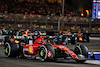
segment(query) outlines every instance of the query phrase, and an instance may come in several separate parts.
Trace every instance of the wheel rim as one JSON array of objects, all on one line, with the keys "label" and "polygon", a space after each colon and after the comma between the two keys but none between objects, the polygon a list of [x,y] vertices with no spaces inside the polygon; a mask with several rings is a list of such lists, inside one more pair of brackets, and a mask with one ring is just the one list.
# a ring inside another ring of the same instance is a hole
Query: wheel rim
[{"label": "wheel rim", "polygon": [[5,45],[5,55],[8,57],[10,55],[11,49],[10,45],[11,44],[7,43]]},{"label": "wheel rim", "polygon": [[45,59],[46,52],[44,48],[41,48],[40,51],[40,57],[43,59]]},{"label": "wheel rim", "polygon": [[40,52],[41,57],[42,56],[44,55],[44,51],[42,49]]},{"label": "wheel rim", "polygon": [[39,54],[42,60],[45,60],[47,57],[47,50],[45,46],[41,46],[39,52]]},{"label": "wheel rim", "polygon": [[6,47],[6,53],[8,53],[8,47]]}]

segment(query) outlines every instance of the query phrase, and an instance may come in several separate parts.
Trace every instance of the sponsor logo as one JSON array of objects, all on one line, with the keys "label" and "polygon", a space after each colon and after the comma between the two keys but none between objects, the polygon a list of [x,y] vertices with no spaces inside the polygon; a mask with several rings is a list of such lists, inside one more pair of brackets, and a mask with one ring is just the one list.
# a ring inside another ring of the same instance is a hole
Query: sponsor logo
[{"label": "sponsor logo", "polygon": [[29,52],[32,53],[33,53],[33,47],[31,45],[29,48]]},{"label": "sponsor logo", "polygon": [[[25,39],[25,36],[14,36],[14,39]],[[26,36],[27,39],[32,39],[32,37],[30,36]]]}]

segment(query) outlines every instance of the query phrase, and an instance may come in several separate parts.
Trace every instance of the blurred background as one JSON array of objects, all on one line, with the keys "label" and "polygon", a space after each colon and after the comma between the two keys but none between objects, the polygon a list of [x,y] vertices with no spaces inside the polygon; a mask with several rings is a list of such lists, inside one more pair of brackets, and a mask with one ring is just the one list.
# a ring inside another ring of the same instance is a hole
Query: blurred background
[{"label": "blurred background", "polygon": [[[100,33],[100,25],[99,18],[93,18],[93,11],[91,10],[95,9],[93,7],[93,3],[94,5],[95,1],[99,1],[100,0],[0,0],[0,29],[7,29],[11,30],[28,29],[33,30],[50,31],[66,31],[68,30],[72,32],[76,32],[80,31],[86,33]],[[62,2],[64,1],[64,3]],[[99,10],[99,7],[98,8]]]}]

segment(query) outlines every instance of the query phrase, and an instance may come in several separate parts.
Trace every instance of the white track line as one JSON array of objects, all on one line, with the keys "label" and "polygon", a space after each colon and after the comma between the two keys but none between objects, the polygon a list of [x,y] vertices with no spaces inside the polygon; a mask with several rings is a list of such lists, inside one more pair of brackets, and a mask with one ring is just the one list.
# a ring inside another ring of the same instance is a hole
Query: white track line
[{"label": "white track line", "polygon": [[91,41],[92,40],[100,40],[100,37],[89,37]]},{"label": "white track line", "polygon": [[100,61],[96,60],[87,60],[85,63],[91,64],[100,65]]}]

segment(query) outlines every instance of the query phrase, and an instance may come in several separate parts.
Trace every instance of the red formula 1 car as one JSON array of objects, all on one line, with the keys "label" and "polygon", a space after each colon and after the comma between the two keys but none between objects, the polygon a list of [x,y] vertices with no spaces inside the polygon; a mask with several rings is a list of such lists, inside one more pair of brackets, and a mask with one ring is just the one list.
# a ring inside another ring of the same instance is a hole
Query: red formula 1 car
[{"label": "red formula 1 car", "polygon": [[[29,58],[30,57],[34,59],[40,59],[41,61],[50,60],[56,60],[58,58],[62,58],[67,59],[69,57],[72,59],[77,61],[78,62],[82,63],[86,61],[88,57],[88,50],[86,46],[82,45],[77,45],[73,51],[68,48],[64,45],[60,44],[56,44],[54,40],[54,39],[47,38],[41,37],[35,40],[35,42],[33,44],[29,42],[32,42],[32,40],[27,40],[29,41],[28,45],[24,40],[19,40],[17,36],[17,40],[16,38],[5,38],[5,44],[4,42],[5,50],[5,55],[8,57],[13,57],[20,56]],[[26,37],[25,41],[27,39]]]}]

